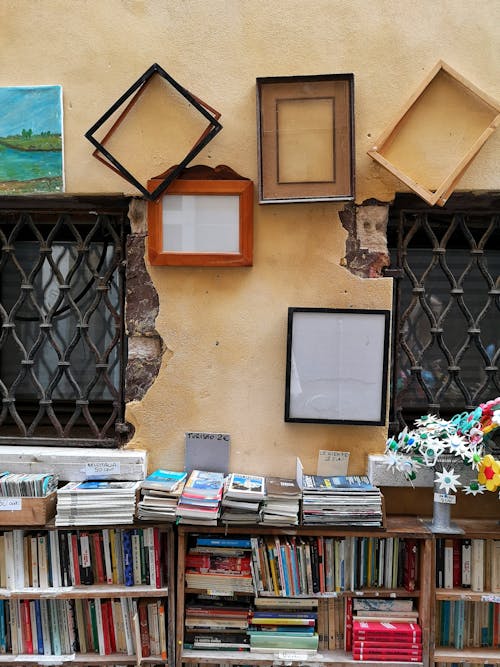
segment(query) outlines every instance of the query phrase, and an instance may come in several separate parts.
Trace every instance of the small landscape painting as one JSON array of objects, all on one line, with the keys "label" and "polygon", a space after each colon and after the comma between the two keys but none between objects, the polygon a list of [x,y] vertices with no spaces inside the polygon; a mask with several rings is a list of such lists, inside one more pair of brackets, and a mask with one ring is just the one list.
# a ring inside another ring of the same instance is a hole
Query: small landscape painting
[{"label": "small landscape painting", "polygon": [[62,86],[0,87],[0,195],[54,192],[64,191],[62,131]]}]

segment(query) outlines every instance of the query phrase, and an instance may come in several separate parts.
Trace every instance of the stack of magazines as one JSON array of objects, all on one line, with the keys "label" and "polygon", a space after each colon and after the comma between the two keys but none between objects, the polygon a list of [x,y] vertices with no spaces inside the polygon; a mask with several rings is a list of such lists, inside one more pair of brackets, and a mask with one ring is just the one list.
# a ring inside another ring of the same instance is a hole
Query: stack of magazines
[{"label": "stack of magazines", "polygon": [[0,497],[44,497],[56,490],[58,481],[56,476],[50,473],[28,473],[24,474],[4,472],[0,474]]},{"label": "stack of magazines", "polygon": [[304,525],[340,525],[381,526],[383,522],[382,499],[380,489],[372,485],[367,476],[325,476],[303,475],[303,498],[302,513]]},{"label": "stack of magazines", "polygon": [[222,498],[224,479],[224,473],[193,470],[190,475],[185,485],[177,506],[176,515],[179,524],[186,523],[190,524],[215,526],[219,517],[220,511],[220,502]]},{"label": "stack of magazines", "polygon": [[264,498],[265,492],[265,481],[264,476],[232,473],[226,479],[224,494],[222,502],[222,513],[221,520],[228,523],[249,524],[259,523],[261,517],[260,512],[261,504]]},{"label": "stack of magazines", "polygon": [[95,525],[112,525],[133,523],[136,509],[136,497],[140,482],[136,481],[84,481],[82,482],[70,482],[57,491],[57,512],[55,520],[55,526],[70,525],[74,526]]},{"label": "stack of magazines", "polygon": [[266,494],[263,505],[262,523],[270,525],[297,525],[299,521],[300,500],[302,497],[302,492],[296,481],[297,480],[277,477],[266,477]]},{"label": "stack of magazines", "polygon": [[138,505],[138,518],[142,520],[169,521],[175,521],[176,517],[176,511],[178,500],[184,488],[185,481],[187,477],[187,472],[178,472],[163,470],[156,470],[147,477],[141,484],[141,499]]}]

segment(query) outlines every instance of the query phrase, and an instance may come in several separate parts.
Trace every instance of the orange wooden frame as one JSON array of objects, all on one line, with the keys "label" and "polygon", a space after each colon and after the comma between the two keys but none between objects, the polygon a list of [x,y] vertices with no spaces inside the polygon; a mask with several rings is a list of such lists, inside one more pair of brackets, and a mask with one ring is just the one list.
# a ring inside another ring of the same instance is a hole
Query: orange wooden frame
[{"label": "orange wooden frame", "polygon": [[[152,265],[173,266],[194,266],[217,267],[251,266],[253,262],[253,182],[249,180],[189,180],[177,179],[169,186],[167,191],[156,201],[148,202],[148,228],[149,232],[148,247],[149,260]],[[239,251],[234,253],[221,252],[203,253],[165,251],[163,241],[163,196],[182,195],[239,195]],[[152,191],[157,187],[161,179],[151,179],[148,183],[148,188]]]}]

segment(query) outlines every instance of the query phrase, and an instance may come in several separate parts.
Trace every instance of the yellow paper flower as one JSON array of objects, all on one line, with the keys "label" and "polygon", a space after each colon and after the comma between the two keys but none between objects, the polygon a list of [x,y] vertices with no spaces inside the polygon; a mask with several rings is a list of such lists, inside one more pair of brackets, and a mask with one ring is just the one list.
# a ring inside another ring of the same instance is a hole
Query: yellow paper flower
[{"label": "yellow paper flower", "polygon": [[480,461],[478,468],[478,482],[486,486],[487,490],[494,492],[500,485],[500,462],[494,459],[492,455],[488,454]]}]

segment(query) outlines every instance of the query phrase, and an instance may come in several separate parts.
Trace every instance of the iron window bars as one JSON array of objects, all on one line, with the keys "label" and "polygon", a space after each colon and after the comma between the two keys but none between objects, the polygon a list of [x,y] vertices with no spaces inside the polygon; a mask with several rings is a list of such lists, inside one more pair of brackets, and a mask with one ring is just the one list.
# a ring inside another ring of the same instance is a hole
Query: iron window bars
[{"label": "iron window bars", "polygon": [[489,400],[500,393],[499,359],[500,355],[500,196],[479,197],[454,195],[444,210],[432,209],[412,195],[398,195],[391,210],[388,239],[392,253],[391,268],[387,273],[395,278],[394,303],[391,427],[400,428],[426,412],[448,417],[461,410],[471,410],[481,402]]},{"label": "iron window bars", "polygon": [[92,201],[70,198],[30,200],[13,198],[0,199],[0,389],[2,401],[0,416],[0,438],[16,444],[36,441],[41,444],[61,444],[62,439],[73,446],[116,446],[124,429],[123,372],[125,354],[123,317],[124,307],[124,246],[127,203],[124,198],[102,197]]}]

